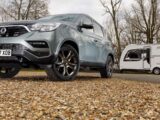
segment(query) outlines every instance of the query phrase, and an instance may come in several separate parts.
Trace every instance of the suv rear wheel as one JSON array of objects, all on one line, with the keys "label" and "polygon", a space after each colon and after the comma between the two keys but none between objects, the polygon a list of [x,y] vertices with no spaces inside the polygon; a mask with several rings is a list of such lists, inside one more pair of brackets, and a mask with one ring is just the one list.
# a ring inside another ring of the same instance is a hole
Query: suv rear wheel
[{"label": "suv rear wheel", "polygon": [[111,56],[108,56],[107,61],[105,67],[106,68],[103,68],[100,72],[100,74],[102,78],[111,78],[112,77],[113,69],[114,62]]},{"label": "suv rear wheel", "polygon": [[79,70],[80,65],[79,60],[79,56],[76,50],[76,49],[69,45],[64,45],[60,50],[59,55],[58,53],[57,59],[55,63],[53,63],[51,68],[46,68],[46,72],[48,76],[51,80],[73,80],[76,76]]}]

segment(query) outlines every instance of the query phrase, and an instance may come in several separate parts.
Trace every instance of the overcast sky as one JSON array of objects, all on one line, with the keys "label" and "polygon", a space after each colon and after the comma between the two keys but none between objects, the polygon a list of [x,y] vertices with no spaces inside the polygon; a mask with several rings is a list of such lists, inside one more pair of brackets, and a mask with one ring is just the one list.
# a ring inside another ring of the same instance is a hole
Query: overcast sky
[{"label": "overcast sky", "polygon": [[[51,1],[49,7],[50,14],[55,14],[72,13],[84,13],[89,15],[95,19],[101,24],[103,24],[103,23],[105,19],[104,14],[103,16],[104,12],[104,9],[100,3],[99,0],[49,0]],[[130,9],[130,6],[133,0],[124,0],[122,4],[122,6],[126,8],[126,9]]]}]

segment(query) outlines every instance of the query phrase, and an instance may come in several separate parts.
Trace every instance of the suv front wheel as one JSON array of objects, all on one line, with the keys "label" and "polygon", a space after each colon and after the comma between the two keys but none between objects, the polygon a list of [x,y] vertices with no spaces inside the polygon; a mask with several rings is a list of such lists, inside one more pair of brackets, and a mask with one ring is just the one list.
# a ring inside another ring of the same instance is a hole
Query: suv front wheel
[{"label": "suv front wheel", "polygon": [[76,49],[69,45],[64,45],[60,50],[55,63],[53,63],[51,68],[46,68],[46,72],[49,78],[49,79],[54,80],[73,80],[76,76],[78,72],[80,67],[79,58],[78,51],[77,53]]},{"label": "suv front wheel", "polygon": [[7,66],[3,67],[0,67],[0,78],[12,78],[18,74],[20,70],[20,65],[18,64],[11,64],[10,66],[12,67],[5,67]]}]

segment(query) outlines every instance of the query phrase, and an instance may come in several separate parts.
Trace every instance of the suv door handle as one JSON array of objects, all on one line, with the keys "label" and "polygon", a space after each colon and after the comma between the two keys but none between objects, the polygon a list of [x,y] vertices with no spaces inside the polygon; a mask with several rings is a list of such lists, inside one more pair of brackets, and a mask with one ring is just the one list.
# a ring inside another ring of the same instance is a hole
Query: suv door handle
[{"label": "suv door handle", "polygon": [[98,40],[94,40],[94,42],[98,42]]}]

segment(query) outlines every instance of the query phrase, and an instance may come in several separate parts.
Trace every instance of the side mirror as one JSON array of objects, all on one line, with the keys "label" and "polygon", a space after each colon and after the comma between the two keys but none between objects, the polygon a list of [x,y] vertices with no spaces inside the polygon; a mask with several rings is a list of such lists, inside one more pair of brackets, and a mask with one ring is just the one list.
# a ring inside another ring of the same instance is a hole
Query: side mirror
[{"label": "side mirror", "polygon": [[83,24],[79,26],[81,27],[79,28],[91,29],[93,29],[93,25],[91,24]]},{"label": "side mirror", "polygon": [[82,29],[93,29],[94,28],[92,24],[88,24],[82,23],[79,25],[78,26],[79,31],[82,31]]}]

